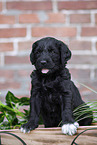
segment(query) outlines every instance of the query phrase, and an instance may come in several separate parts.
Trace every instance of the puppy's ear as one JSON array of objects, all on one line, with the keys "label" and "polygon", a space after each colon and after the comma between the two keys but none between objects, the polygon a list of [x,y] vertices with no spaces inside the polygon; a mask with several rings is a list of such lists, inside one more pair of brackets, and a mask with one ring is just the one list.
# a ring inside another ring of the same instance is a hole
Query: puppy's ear
[{"label": "puppy's ear", "polygon": [[62,65],[67,64],[67,62],[71,57],[71,52],[68,47],[67,45],[62,42],[61,41],[60,47],[61,45],[60,49],[61,53],[61,61]]},{"label": "puppy's ear", "polygon": [[35,64],[35,60],[34,51],[36,47],[36,43],[33,43],[32,48],[32,50],[30,54],[30,60],[33,65]]}]

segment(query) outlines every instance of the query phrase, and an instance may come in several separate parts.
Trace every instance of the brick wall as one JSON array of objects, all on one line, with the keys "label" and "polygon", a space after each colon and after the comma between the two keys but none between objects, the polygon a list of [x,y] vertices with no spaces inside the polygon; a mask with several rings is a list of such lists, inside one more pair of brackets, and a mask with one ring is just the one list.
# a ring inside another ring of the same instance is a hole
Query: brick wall
[{"label": "brick wall", "polygon": [[[49,36],[53,36],[63,41],[68,45],[71,50],[73,55],[71,60],[69,62],[68,66],[72,74],[72,78],[74,81],[78,81],[85,84],[89,86],[97,91],[97,0],[67,0],[21,0],[23,1],[17,0],[8,0],[4,1],[0,0],[0,92],[1,92],[0,96],[0,100],[4,100],[4,97],[8,90],[12,91],[16,95],[20,97],[23,96],[29,96],[30,92],[30,74],[33,68],[29,60],[29,55],[31,50],[31,46],[33,42],[42,37]],[[92,100],[97,98],[97,95],[96,95],[81,85],[77,84],[84,100]]]}]

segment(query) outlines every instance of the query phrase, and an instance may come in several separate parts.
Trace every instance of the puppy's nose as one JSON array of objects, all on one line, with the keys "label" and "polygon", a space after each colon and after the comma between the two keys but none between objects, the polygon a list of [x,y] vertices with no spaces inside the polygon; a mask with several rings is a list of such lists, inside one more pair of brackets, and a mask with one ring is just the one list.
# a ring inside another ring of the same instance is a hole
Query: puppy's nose
[{"label": "puppy's nose", "polygon": [[48,62],[46,60],[42,60],[41,63],[42,64],[46,64]]}]

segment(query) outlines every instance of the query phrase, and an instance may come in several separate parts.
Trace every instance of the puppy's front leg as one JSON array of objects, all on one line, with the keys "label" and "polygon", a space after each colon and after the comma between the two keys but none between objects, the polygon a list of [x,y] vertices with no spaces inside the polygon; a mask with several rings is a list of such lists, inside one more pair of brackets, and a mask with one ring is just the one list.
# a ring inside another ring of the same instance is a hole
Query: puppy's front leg
[{"label": "puppy's front leg", "polygon": [[40,99],[38,94],[36,95],[32,95],[30,99],[30,112],[29,121],[25,124],[22,125],[20,129],[22,132],[27,133],[25,132],[29,133],[32,129],[33,130],[38,127],[38,125],[40,110],[41,104]]},{"label": "puppy's front leg", "polygon": [[67,91],[63,97],[62,95],[62,125],[63,123],[62,128],[62,132],[67,135],[74,135],[77,131],[78,126],[79,128],[79,124],[76,122],[75,121],[73,116],[72,105],[73,105],[72,94],[70,91]]}]

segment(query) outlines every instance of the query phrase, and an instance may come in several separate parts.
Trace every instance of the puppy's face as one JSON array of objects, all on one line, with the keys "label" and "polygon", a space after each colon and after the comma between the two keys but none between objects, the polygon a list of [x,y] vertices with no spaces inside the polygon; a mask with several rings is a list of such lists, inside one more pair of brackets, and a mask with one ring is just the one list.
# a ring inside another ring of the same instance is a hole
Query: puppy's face
[{"label": "puppy's face", "polygon": [[[64,43],[54,38],[48,37],[41,39],[40,40],[35,42],[32,47],[33,48],[31,53],[30,55],[30,59],[33,65],[34,64],[36,68],[36,69],[42,73],[47,74],[52,73],[58,70],[62,66],[65,64],[66,64],[67,60],[70,59],[71,53],[70,51]],[[62,54],[63,53],[65,54]]]}]

